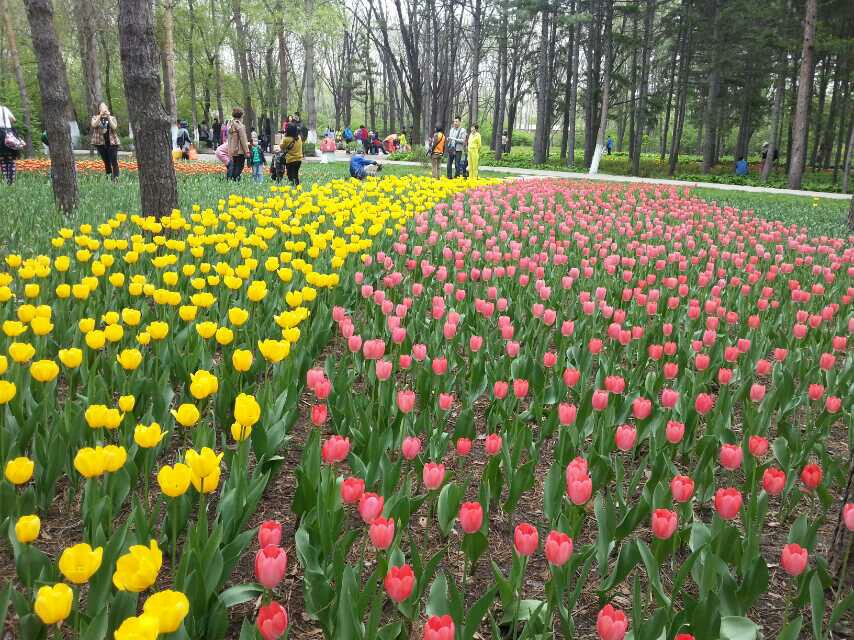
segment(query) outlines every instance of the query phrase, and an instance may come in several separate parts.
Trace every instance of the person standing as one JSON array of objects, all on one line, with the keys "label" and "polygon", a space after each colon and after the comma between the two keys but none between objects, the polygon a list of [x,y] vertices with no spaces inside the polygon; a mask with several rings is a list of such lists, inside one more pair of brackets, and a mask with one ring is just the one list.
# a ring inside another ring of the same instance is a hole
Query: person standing
[{"label": "person standing", "polygon": [[266,163],[266,160],[264,156],[263,147],[258,138],[259,137],[253,135],[250,148],[250,163],[252,171],[252,175],[255,182],[259,183],[263,183],[263,168]]},{"label": "person standing", "polygon": [[119,177],[118,155],[119,140],[117,134],[117,119],[110,112],[106,104],[102,101],[99,106],[99,113],[92,116],[90,123],[91,137],[91,144],[96,147],[104,165],[105,173],[114,181]]},{"label": "person standing", "polygon": [[459,116],[453,120],[452,127],[448,135],[447,151],[448,155],[447,174],[447,178],[453,178],[460,175],[462,154],[466,137],[466,130],[461,127]]},{"label": "person standing", "polygon": [[611,155],[613,150],[614,145],[613,140],[611,136],[608,136],[606,145],[607,155]]},{"label": "person standing", "polygon": [[285,164],[286,174],[289,182],[292,186],[296,187],[300,185],[299,173],[302,159],[303,159],[303,143],[297,123],[290,123],[287,128],[285,136],[282,141],[281,147],[285,155]]},{"label": "person standing", "polygon": [[439,174],[440,163],[444,153],[446,144],[446,140],[442,126],[437,126],[431,139],[429,153],[431,161],[432,175],[433,179],[439,179]]},{"label": "person standing", "polygon": [[209,133],[210,137],[210,147],[213,149],[217,148],[218,146],[222,144],[221,133],[222,125],[216,117],[211,126],[211,129]]},{"label": "person standing", "polygon": [[190,151],[192,144],[192,138],[188,129],[188,123],[183,120],[179,122],[179,127],[176,141],[177,147],[181,152],[181,158],[184,160],[190,160]]},{"label": "person standing", "polygon": [[478,179],[479,163],[479,156],[482,142],[478,124],[471,125],[471,131],[468,137],[467,145],[468,151],[468,167],[469,177],[473,179]]},{"label": "person standing", "polygon": [[14,184],[16,176],[16,161],[24,144],[22,140],[18,137],[14,129],[14,125],[16,120],[10,109],[4,105],[0,105],[0,169],[8,185]]},{"label": "person standing", "polygon": [[242,121],[243,111],[241,107],[235,107],[232,112],[232,119],[228,126],[228,151],[231,158],[230,173],[229,178],[234,181],[239,181],[241,177],[246,160],[250,152],[245,127]]}]

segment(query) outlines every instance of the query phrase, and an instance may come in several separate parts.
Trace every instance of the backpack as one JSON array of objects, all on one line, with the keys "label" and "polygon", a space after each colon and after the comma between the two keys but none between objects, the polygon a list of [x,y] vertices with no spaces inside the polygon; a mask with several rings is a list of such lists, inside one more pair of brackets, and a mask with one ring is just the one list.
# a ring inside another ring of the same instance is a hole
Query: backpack
[{"label": "backpack", "polygon": [[179,149],[186,150],[190,145],[190,138],[188,133],[186,130],[182,130],[179,134],[176,142]]}]

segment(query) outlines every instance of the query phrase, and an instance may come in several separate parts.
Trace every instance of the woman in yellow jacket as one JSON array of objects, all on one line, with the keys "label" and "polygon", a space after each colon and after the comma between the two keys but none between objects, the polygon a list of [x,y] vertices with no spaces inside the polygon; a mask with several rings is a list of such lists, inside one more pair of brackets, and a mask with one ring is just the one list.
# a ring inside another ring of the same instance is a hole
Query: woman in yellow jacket
[{"label": "woman in yellow jacket", "polygon": [[478,179],[479,163],[479,157],[481,146],[481,137],[478,124],[473,124],[470,128],[467,147],[468,155],[468,167],[469,177],[473,179]]}]

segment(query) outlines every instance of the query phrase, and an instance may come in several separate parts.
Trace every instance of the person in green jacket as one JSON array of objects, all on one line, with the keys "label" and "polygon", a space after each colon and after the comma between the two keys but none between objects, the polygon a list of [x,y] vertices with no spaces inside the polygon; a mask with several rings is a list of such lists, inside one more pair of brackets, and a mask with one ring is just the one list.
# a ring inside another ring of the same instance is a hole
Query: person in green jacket
[{"label": "person in green jacket", "polygon": [[478,124],[473,124],[470,128],[467,145],[468,155],[468,169],[469,177],[473,179],[478,179],[479,163],[479,156],[482,142]]}]

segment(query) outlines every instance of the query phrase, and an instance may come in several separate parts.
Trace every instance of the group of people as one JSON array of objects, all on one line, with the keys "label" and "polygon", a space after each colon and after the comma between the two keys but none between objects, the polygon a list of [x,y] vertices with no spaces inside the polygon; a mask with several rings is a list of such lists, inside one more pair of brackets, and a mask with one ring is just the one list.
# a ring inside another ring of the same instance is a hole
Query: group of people
[{"label": "group of people", "polygon": [[369,155],[390,154],[399,151],[409,151],[409,145],[404,131],[393,132],[384,137],[380,136],[379,132],[367,129],[364,123],[354,130],[348,125],[337,131],[328,126],[324,138],[334,140],[338,149],[344,150],[349,154],[354,153],[360,150]]},{"label": "group of people", "polygon": [[432,176],[435,180],[439,178],[441,161],[443,157],[447,156],[447,178],[468,177],[478,179],[480,153],[482,142],[478,124],[472,124],[469,131],[462,127],[460,118],[456,117],[453,121],[452,126],[446,135],[442,126],[436,126],[433,134],[428,143],[427,153],[431,160]]}]

